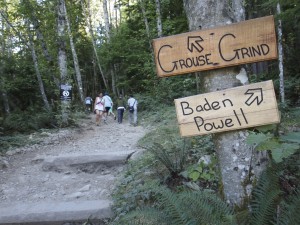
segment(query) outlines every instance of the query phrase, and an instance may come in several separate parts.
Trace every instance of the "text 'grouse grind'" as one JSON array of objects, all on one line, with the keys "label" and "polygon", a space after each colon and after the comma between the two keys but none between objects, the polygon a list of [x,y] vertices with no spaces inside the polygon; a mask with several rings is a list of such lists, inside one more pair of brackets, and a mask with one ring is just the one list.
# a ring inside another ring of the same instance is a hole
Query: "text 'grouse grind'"
[{"label": "text 'grouse grind'", "polygon": [[276,59],[278,58],[276,36],[274,21],[273,15],[265,17],[259,18],[210,29],[205,29],[162,38],[154,39],[152,43],[154,51],[156,68],[158,76],[163,77],[171,76],[206,70],[211,70],[236,65]]}]

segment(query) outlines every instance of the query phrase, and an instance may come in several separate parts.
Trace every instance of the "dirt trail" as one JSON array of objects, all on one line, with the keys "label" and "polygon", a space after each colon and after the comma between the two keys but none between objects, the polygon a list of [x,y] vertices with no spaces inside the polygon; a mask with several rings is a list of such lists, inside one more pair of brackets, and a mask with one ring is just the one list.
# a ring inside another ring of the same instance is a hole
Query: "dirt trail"
[{"label": "dirt trail", "polygon": [[[109,118],[108,123],[95,126],[94,121],[94,114],[88,119],[83,120],[79,128],[61,130],[54,133],[44,132],[43,136],[45,136],[43,143],[29,147],[18,149],[13,151],[9,151],[5,159],[8,163],[8,167],[0,169],[0,208],[14,204],[64,201],[103,200],[110,199],[111,192],[114,187],[116,178],[122,170],[124,166],[116,166],[93,163],[89,163],[78,165],[78,162],[83,161],[99,158],[105,158],[100,155],[113,154],[117,157],[121,155],[127,155],[133,152],[137,152],[141,150],[136,145],[137,141],[145,134],[144,128],[140,126],[134,127],[129,125],[126,120],[122,124],[118,124],[113,118]],[[77,165],[59,165],[59,160],[69,160],[77,161]],[[58,162],[52,159],[59,159]]]}]

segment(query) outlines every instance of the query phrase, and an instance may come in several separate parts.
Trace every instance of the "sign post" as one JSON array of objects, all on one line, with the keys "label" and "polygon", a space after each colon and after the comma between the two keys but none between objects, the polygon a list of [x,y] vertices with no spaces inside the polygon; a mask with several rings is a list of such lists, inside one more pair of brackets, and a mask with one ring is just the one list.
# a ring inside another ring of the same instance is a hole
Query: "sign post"
[{"label": "sign post", "polygon": [[280,121],[274,89],[273,82],[271,81],[265,81],[267,82],[262,82],[215,92],[193,96],[177,99],[174,100],[176,109],[177,117],[180,129],[181,136],[194,136],[240,129],[275,123],[279,123]]},{"label": "sign post", "polygon": [[156,69],[158,76],[163,77],[171,76],[199,71],[209,70],[231,66],[275,59],[277,58],[277,47],[274,20],[273,16],[269,16],[256,19],[249,20],[238,23],[211,29],[206,29],[157,39],[153,40],[153,45],[155,56]]},{"label": "sign post", "polygon": [[63,101],[68,101],[72,100],[72,86],[67,84],[61,84],[60,87],[60,99]]}]

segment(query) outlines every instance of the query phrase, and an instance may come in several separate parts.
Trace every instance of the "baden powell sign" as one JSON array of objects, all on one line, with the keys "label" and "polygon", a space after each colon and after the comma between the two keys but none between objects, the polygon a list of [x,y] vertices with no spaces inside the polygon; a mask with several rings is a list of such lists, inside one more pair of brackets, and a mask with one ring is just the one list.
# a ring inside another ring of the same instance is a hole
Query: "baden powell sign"
[{"label": "baden powell sign", "polygon": [[174,100],[176,108],[177,118],[179,124],[181,136],[193,136],[239,129],[275,123],[279,123],[280,120],[277,108],[277,104],[272,80],[248,85],[200,95],[192,96]]},{"label": "baden powell sign", "polygon": [[209,70],[236,65],[268,60],[277,59],[277,49],[275,29],[273,16],[266,17],[245,21],[238,23],[215,28],[211,29],[207,29],[161,38],[153,40],[153,46],[155,54],[155,60],[158,76],[163,77],[176,75],[198,71]]}]

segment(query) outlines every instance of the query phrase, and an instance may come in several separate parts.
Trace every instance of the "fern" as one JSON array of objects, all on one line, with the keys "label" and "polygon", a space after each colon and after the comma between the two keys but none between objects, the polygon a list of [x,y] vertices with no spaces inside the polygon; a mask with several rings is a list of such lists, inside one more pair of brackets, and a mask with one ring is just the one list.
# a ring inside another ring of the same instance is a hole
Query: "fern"
[{"label": "fern", "polygon": [[278,176],[274,167],[270,167],[265,171],[263,172],[261,176],[257,185],[253,191],[253,199],[251,202],[251,208],[252,210],[250,220],[250,224],[257,225],[262,225],[271,224],[275,222],[275,214],[277,205],[281,192],[279,188],[278,180]]},{"label": "fern", "polygon": [[289,199],[289,203],[282,203],[280,208],[281,208],[283,212],[281,214],[278,220],[277,224],[284,225],[299,225],[300,223],[300,191],[298,191],[296,195],[290,197]]},{"label": "fern", "polygon": [[180,142],[178,146],[170,146],[169,149],[158,143],[154,143],[151,147],[148,148],[163,165],[168,169],[172,176],[178,176],[179,174],[183,169],[184,165],[186,161],[186,143],[185,140],[182,144]]},{"label": "fern", "polygon": [[234,225],[233,213],[232,209],[225,203],[213,193],[203,192],[184,192],[179,194],[179,198],[183,205],[185,209],[185,213],[187,214],[187,224],[195,225],[202,224],[211,224],[215,225],[220,224],[227,224]]},{"label": "fern", "polygon": [[234,225],[233,216],[233,212],[231,208],[213,193],[196,191],[187,191],[179,193],[174,193],[169,190],[170,189],[162,188],[158,190],[160,194],[159,201],[165,214],[171,219],[173,225],[199,225],[203,224],[208,225],[227,224]]},{"label": "fern", "polygon": [[172,224],[174,225],[178,225],[187,224],[187,220],[188,220],[187,216],[185,212],[185,208],[181,207],[183,206],[182,203],[181,199],[178,195],[173,193],[169,190],[164,188],[163,190],[162,187],[159,191],[161,196],[159,197],[159,201],[166,214],[170,218],[172,219]]},{"label": "fern", "polygon": [[133,224],[142,225],[232,225],[236,224],[234,219],[233,210],[225,203],[213,193],[194,191],[196,192],[187,191],[179,193],[175,193],[164,187],[161,187],[154,190],[157,194],[157,203],[154,208],[144,208],[141,210],[136,210],[125,215],[116,223],[113,225],[135,225]]},{"label": "fern", "polygon": [[113,225],[159,225],[157,224],[164,225],[169,225],[169,223],[167,223],[166,215],[165,215],[159,210],[155,208],[146,207],[141,209],[133,211],[120,218],[118,221],[113,223]]}]

